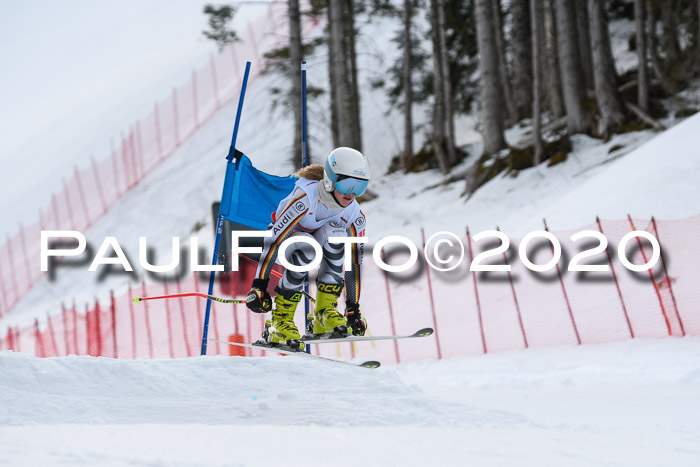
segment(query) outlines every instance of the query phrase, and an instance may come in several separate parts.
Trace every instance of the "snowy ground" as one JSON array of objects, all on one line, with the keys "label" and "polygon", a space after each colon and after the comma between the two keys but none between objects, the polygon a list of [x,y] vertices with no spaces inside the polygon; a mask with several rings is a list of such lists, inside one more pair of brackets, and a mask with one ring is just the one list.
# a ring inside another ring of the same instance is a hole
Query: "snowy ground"
[{"label": "snowy ground", "polygon": [[699,465],[700,407],[696,401],[700,388],[700,338],[684,338],[526,351],[387,367],[372,370],[301,360],[291,357],[269,358],[218,357],[147,361],[124,361],[87,357],[41,359],[9,352],[0,353],[0,463],[19,465],[78,463],[96,465],[386,465],[393,462],[408,465]]}]

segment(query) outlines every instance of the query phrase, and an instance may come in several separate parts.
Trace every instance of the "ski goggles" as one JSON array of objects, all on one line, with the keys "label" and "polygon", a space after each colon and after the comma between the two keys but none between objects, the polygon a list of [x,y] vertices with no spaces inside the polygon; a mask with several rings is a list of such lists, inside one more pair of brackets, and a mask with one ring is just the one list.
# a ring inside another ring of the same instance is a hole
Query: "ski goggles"
[{"label": "ski goggles", "polygon": [[360,197],[366,190],[368,186],[369,180],[365,180],[341,175],[338,175],[335,181],[334,185],[336,190],[341,193],[345,195],[353,194],[357,197]]}]

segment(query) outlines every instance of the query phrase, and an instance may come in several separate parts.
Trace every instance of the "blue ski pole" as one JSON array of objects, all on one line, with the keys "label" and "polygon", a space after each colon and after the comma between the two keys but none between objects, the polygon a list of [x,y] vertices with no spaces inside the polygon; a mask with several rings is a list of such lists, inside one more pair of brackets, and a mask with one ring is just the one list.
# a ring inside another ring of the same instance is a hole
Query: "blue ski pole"
[{"label": "blue ski pole", "polygon": [[[231,164],[236,152],[235,148],[237,136],[249,74],[251,62],[246,62],[245,72],[240,95],[231,144],[227,158],[227,164]],[[224,215],[221,210],[221,202],[219,210],[217,224],[214,250],[212,262],[212,266],[216,265],[218,261],[219,248],[224,219]],[[211,299],[207,299],[207,303],[203,328],[201,351],[202,356],[206,355],[207,347],[208,328],[212,303]],[[213,290],[215,275],[215,271],[211,270],[208,291],[208,295],[213,295]],[[222,202],[227,192],[227,186],[225,182],[222,197]]]},{"label": "blue ski pole", "polygon": [[[306,84],[306,61],[302,61],[301,66],[302,88],[302,167],[308,166],[307,132],[307,110],[306,103],[307,99]],[[308,329],[309,322],[308,318],[309,312],[309,301],[307,297],[305,300],[305,329]],[[309,291],[308,274],[307,272],[305,280],[304,290],[308,297]],[[310,346],[306,346],[306,352],[310,354]]]}]

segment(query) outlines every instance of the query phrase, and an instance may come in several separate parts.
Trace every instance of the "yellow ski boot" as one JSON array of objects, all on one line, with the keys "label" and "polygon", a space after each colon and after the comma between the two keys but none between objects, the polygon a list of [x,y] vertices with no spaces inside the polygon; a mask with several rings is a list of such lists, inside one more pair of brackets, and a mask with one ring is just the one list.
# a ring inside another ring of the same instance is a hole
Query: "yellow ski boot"
[{"label": "yellow ski boot", "polygon": [[343,284],[327,284],[319,282],[317,285],[317,290],[314,319],[313,324],[313,333],[315,336],[342,337],[346,337],[350,332],[344,316],[337,310],[338,300],[343,288]]},{"label": "yellow ski boot", "polygon": [[275,307],[272,311],[272,319],[266,322],[266,329],[264,335],[266,341],[274,346],[282,346],[289,347],[293,350],[304,350],[304,345],[300,340],[300,334],[294,322],[294,316],[296,308],[302,297],[302,293],[276,287]]}]

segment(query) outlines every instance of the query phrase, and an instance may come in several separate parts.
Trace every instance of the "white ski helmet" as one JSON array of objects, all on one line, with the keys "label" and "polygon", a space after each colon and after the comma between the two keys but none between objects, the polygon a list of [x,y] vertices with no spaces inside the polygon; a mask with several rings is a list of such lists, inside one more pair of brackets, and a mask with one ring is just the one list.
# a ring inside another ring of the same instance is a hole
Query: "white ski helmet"
[{"label": "white ski helmet", "polygon": [[354,149],[346,147],[340,147],[333,150],[327,157],[324,167],[323,187],[328,193],[337,190],[344,195],[355,194],[358,198],[366,191],[370,178],[370,166],[366,157],[360,152]]}]

